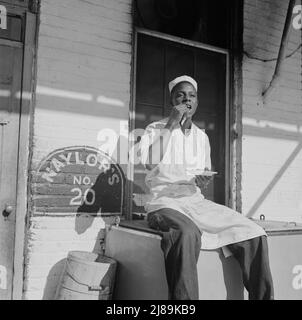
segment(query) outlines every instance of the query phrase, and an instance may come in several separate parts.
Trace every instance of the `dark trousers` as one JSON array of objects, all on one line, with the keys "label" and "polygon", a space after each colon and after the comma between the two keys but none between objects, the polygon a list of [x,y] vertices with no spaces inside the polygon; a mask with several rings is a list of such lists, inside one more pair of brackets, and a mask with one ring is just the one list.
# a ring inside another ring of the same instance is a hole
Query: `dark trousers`
[{"label": "dark trousers", "polygon": [[[162,231],[163,236],[161,242],[161,248],[164,254],[166,275],[169,291],[169,299],[174,300],[198,300],[198,287],[197,264],[201,246],[201,233],[197,226],[188,218],[180,212],[167,208],[148,213],[148,223],[151,228]],[[267,241],[265,236],[261,236],[250,240],[232,244],[227,246],[239,263],[242,273],[244,285],[248,292],[250,300],[268,300],[273,299],[273,285],[268,258],[268,250]]]}]

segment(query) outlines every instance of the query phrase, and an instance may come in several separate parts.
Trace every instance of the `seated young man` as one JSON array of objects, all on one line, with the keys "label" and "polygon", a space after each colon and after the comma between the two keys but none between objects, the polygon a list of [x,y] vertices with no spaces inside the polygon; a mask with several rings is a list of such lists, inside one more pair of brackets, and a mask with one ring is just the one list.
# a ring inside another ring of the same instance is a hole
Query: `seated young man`
[{"label": "seated young man", "polygon": [[200,249],[214,249],[227,247],[238,261],[242,270],[244,284],[249,294],[249,299],[258,300],[273,299],[273,284],[269,265],[267,241],[265,231],[255,223],[234,210],[205,199],[198,186],[208,183],[210,178],[202,174],[197,173],[206,170],[211,170],[210,145],[206,133],[195,125],[192,120],[198,106],[197,89],[197,83],[192,77],[182,76],[175,79],[168,84],[171,97],[171,111],[169,117],[152,123],[148,125],[140,142],[140,153],[141,161],[147,169],[146,184],[150,189],[151,197],[145,206],[149,227],[163,231],[161,246],[164,254],[166,274],[169,291],[169,299],[194,300],[198,299],[198,290],[197,265]]}]

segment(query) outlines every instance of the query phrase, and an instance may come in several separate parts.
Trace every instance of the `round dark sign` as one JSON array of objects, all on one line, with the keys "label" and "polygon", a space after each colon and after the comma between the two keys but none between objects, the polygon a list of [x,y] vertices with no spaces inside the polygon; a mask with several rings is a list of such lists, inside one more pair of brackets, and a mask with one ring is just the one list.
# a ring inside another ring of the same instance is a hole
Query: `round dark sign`
[{"label": "round dark sign", "polygon": [[47,156],[40,164],[33,181],[33,201],[35,213],[52,212],[86,212],[98,214],[115,213],[122,213],[124,196],[124,175],[119,165],[115,163],[112,158],[95,148],[89,147],[69,147],[57,150]]}]

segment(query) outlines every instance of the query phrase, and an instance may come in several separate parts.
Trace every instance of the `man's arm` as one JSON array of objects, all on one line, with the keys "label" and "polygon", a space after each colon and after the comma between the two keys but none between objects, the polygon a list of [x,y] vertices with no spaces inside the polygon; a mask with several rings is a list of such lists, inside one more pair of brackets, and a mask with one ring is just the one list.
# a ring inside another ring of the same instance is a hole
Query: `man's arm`
[{"label": "man's arm", "polygon": [[211,149],[209,139],[207,135],[205,137],[205,168],[208,168],[206,169],[211,170],[212,166],[211,161]]},{"label": "man's arm", "polygon": [[[156,129],[159,131],[155,133],[155,139],[148,148],[147,153],[147,157],[142,157],[145,158],[142,162],[148,170],[151,170],[157,166],[162,160],[167,149],[168,144],[171,137],[172,132],[180,122],[184,114],[187,110],[188,112],[187,105],[183,104],[179,104],[181,105],[174,106],[172,110],[167,123],[163,129]],[[144,149],[144,136],[142,146]],[[148,138],[150,139],[151,134]]]},{"label": "man's arm", "polygon": [[[212,167],[211,162],[211,149],[209,139],[207,135],[205,133],[205,170],[211,170]],[[197,175],[195,181],[196,181],[196,185],[200,188],[207,188],[208,185],[213,178],[213,176],[209,176]]]},{"label": "man's arm", "polygon": [[[151,170],[157,166],[162,160],[164,156],[164,150],[167,150],[167,147],[172,134],[173,128],[168,122],[164,128],[153,129],[153,130],[157,130],[159,131],[155,131],[155,138],[153,142],[148,146],[147,145],[146,156],[141,157],[143,165],[149,170]],[[145,137],[145,139],[152,139],[150,134]],[[143,151],[142,147],[141,150]]]}]

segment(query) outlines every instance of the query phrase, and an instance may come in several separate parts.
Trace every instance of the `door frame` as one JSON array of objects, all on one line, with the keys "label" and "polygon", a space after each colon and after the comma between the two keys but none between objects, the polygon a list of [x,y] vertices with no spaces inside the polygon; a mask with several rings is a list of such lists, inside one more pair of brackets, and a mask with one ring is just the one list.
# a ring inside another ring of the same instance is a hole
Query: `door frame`
[{"label": "door frame", "polygon": [[33,99],[35,72],[36,27],[36,15],[30,12],[24,12],[25,18],[25,30],[23,46],[23,59],[22,82],[21,110],[20,114],[19,139],[17,175],[16,206],[16,211],[14,251],[13,272],[12,295],[12,300],[21,300],[23,296],[24,271],[26,234],[27,226],[26,219],[27,215],[28,183],[30,159],[31,135],[31,122],[33,111]]},{"label": "door frame", "polygon": [[243,76],[242,72],[243,52],[244,45],[243,42],[244,20],[244,0],[233,0],[233,7],[231,11],[230,18],[232,22],[229,27],[230,41],[229,45],[230,51],[230,120],[230,161],[229,198],[229,206],[238,212],[242,212],[242,196],[241,192],[242,186],[242,144],[243,126],[242,122],[243,90]]},{"label": "door frame", "polygon": [[[226,122],[225,129],[225,143],[226,147],[225,158],[225,174],[226,172],[225,181],[225,202],[227,206],[232,206],[232,202],[230,197],[231,191],[231,184],[227,182],[231,180],[231,171],[230,169],[232,161],[230,143],[230,117],[231,113],[230,102],[230,53],[228,49],[218,47],[174,36],[155,31],[148,30],[143,28],[135,27],[133,35],[132,71],[131,81],[132,79],[131,92],[131,98],[129,114],[129,132],[132,132],[135,128],[135,116],[136,94],[136,77],[137,55],[137,40],[138,34],[142,34],[166,40],[209,51],[224,54],[226,58],[226,111],[225,118]],[[133,184],[128,182],[127,189],[127,197],[128,201],[126,213],[126,220],[132,220],[132,204]],[[129,164],[127,172],[128,181],[134,181],[134,165]],[[133,150],[134,142],[130,138],[128,146],[129,150]]]}]

